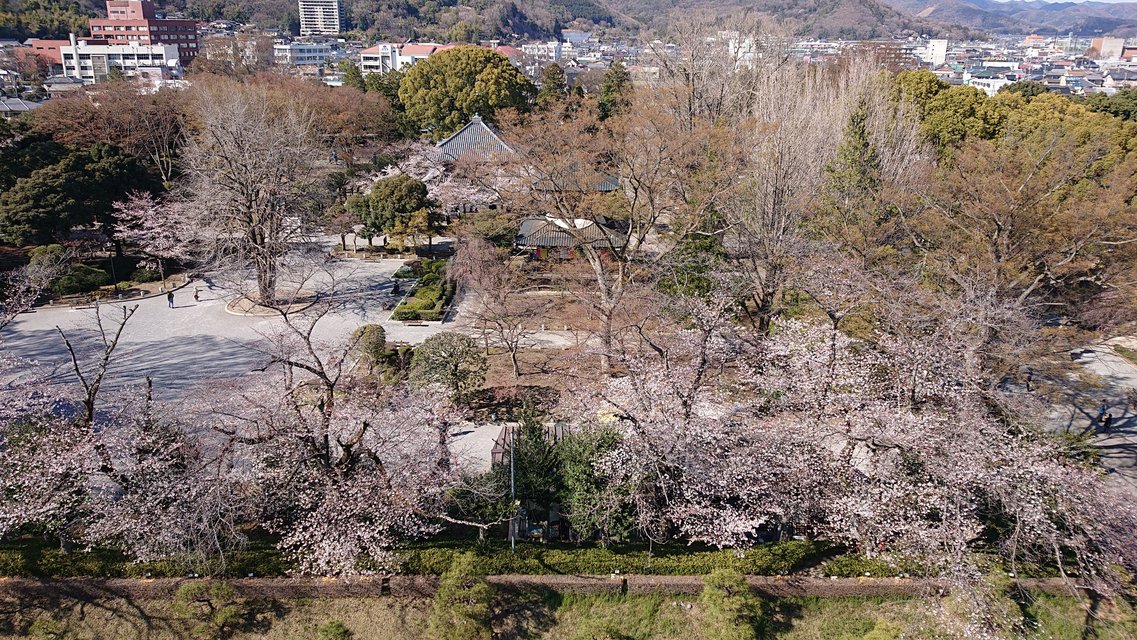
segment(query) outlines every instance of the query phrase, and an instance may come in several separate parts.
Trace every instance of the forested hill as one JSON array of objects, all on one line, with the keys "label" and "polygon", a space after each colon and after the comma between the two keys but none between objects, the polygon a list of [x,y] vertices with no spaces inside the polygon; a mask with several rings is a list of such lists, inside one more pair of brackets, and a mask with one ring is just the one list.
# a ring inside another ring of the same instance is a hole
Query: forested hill
[{"label": "forested hill", "polygon": [[[672,17],[695,11],[727,16],[752,13],[792,35],[803,37],[860,39],[881,38],[918,34],[964,36],[963,30],[911,15],[876,0],[343,0],[345,30],[375,34],[380,39],[411,39],[449,41],[536,39],[554,38],[562,28],[612,28],[631,34],[645,28],[662,29]],[[92,0],[0,0],[0,37],[65,37],[69,31],[84,32],[88,16],[103,14],[102,3]],[[227,19],[298,31],[296,0],[171,0],[163,8],[181,11],[200,20]],[[904,9],[923,0],[888,0]]]},{"label": "forested hill", "polygon": [[692,11],[708,12],[723,16],[734,16],[746,13],[753,14],[793,35],[803,37],[858,39],[871,39],[922,34],[963,36],[962,29],[955,29],[904,13],[877,0],[609,0],[614,7],[648,25],[659,27],[671,17]]},{"label": "forested hill", "polygon": [[1137,35],[1137,2],[1044,2],[1039,0],[883,0],[892,6],[906,13],[944,23],[958,24],[995,32],[1012,33],[1033,32],[1086,35],[1109,34],[1123,36]]},{"label": "forested hill", "polygon": [[29,37],[64,37],[71,32],[82,33],[86,31],[89,17],[105,12],[103,5],[95,0],[76,1],[72,0],[0,0],[0,38],[17,38],[22,40]]}]

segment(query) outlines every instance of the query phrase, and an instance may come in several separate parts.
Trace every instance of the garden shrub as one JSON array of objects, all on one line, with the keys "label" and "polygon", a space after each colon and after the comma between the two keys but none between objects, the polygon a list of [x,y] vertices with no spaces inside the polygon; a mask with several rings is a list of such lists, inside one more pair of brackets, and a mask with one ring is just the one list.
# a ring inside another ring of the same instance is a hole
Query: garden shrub
[{"label": "garden shrub", "polygon": [[224,581],[194,580],[183,583],[174,595],[173,611],[178,617],[192,624],[192,635],[199,637],[223,637],[240,627],[248,613],[248,608],[244,602],[237,599],[232,585]]},{"label": "garden shrub", "polygon": [[143,268],[133,270],[130,277],[134,282],[139,283],[155,282],[161,279],[161,275],[156,271]]},{"label": "garden shrub", "polygon": [[704,616],[704,637],[708,640],[758,640],[756,625],[760,622],[762,613],[761,601],[749,586],[742,574],[730,569],[719,569],[704,577],[704,588],[700,598]]},{"label": "garden shrub", "polygon": [[[802,541],[789,541],[756,546],[741,553],[730,550],[693,550],[688,547],[658,547],[650,554],[642,546],[557,548],[547,545],[519,545],[514,554],[506,547],[496,547],[487,553],[473,556],[479,573],[494,575],[515,573],[535,575],[550,574],[571,574],[602,575],[614,573],[660,575],[706,575],[720,569],[727,569],[746,575],[775,575],[789,573],[821,554],[825,547],[820,544]],[[427,547],[402,551],[403,571],[408,574],[437,575],[445,571],[459,551],[452,548]]]},{"label": "garden shrub", "polygon": [[316,640],[351,640],[353,634],[350,629],[339,620],[333,620],[320,625],[317,629]]},{"label": "garden shrub", "polygon": [[111,283],[111,276],[104,270],[82,264],[77,264],[72,266],[69,274],[62,277],[55,281],[51,286],[52,291],[58,295],[70,295],[92,291]]},{"label": "garden shrub", "polygon": [[881,556],[871,558],[860,554],[849,554],[836,557],[823,565],[823,575],[833,577],[895,577],[903,574],[910,575],[919,575],[923,573],[918,565],[911,561],[903,559],[892,559]]},{"label": "garden shrub", "polygon": [[490,640],[493,636],[490,620],[490,607],[493,596],[493,590],[484,579],[483,574],[477,570],[473,554],[465,553],[454,557],[451,565],[442,576],[435,598],[428,624],[427,636],[433,640]]},{"label": "garden shrub", "polygon": [[379,324],[365,324],[356,329],[352,336],[352,342],[356,351],[371,370],[383,360],[387,353],[385,329]]}]

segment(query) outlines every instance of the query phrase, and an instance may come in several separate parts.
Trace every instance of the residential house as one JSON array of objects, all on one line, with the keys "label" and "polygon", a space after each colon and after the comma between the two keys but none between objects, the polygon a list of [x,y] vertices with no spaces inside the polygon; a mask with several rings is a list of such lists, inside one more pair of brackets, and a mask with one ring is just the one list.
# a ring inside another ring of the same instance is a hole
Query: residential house
[{"label": "residential house", "polygon": [[39,102],[29,101],[14,97],[6,97],[0,96],[0,119],[6,120],[29,112],[37,108],[43,104]]}]

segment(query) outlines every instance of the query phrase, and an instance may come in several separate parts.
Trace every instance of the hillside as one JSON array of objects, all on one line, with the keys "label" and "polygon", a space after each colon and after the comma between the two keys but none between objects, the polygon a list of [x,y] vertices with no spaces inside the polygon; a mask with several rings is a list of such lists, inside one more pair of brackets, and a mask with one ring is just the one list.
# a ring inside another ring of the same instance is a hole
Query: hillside
[{"label": "hillside", "polygon": [[956,24],[1001,33],[1021,33],[1034,32],[1085,35],[1137,35],[1137,2],[1106,3],[1102,2],[1065,3],[1050,3],[1039,0],[1012,0],[1004,2],[993,0],[883,0],[893,7],[911,16],[924,18],[946,24]]},{"label": "hillside", "polygon": [[610,0],[613,6],[637,20],[655,27],[661,27],[670,16],[694,10],[726,16],[749,12],[780,26],[794,35],[805,37],[859,39],[866,39],[923,34],[940,34],[952,30],[928,20],[915,17],[875,0]]}]

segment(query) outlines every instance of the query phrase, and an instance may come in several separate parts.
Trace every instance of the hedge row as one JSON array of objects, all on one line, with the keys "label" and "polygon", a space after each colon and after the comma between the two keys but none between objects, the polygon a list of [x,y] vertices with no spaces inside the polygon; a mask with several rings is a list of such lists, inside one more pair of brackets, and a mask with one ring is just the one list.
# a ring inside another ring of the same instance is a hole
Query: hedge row
[{"label": "hedge row", "polygon": [[[542,575],[606,575],[612,573],[658,575],[704,575],[722,567],[752,575],[772,575],[787,574],[816,563],[825,552],[825,547],[818,543],[791,541],[757,546],[744,552],[690,549],[685,547],[656,548],[651,554],[644,548],[559,547],[529,544],[518,545],[515,554],[501,544],[475,555],[477,571],[490,575],[515,574]],[[171,577],[185,576],[186,569],[173,562],[134,563],[118,551],[98,548],[64,553],[56,548],[45,548],[41,540],[7,543],[0,548],[0,576],[47,577]],[[266,577],[287,575],[292,565],[270,546],[255,546],[228,557],[224,576],[241,577],[251,574]],[[440,546],[427,546],[401,551],[402,573],[412,575],[440,575],[449,568],[454,556],[471,549],[472,543],[467,542]]]},{"label": "hedge row", "polygon": [[[117,550],[101,548],[63,552],[57,548],[44,548],[41,541],[21,541],[5,544],[0,550],[0,576],[41,577],[88,577],[111,578],[178,577],[186,575],[187,569],[179,563],[168,561],[138,563],[132,561]],[[275,548],[256,546],[230,555],[227,559],[224,573],[225,577],[264,576],[284,576],[292,567]]]},{"label": "hedge row", "polygon": [[419,278],[414,292],[393,311],[392,319],[398,321],[418,320],[423,321],[437,321],[442,319],[446,307],[455,294],[454,284],[444,281],[445,260],[425,260],[414,262],[403,267],[396,273],[396,277],[405,270]]},{"label": "hedge row", "polygon": [[[623,574],[672,575],[704,575],[721,568],[751,575],[777,575],[791,573],[818,560],[825,551],[824,545],[803,541],[791,541],[757,546],[745,551],[715,550],[694,551],[681,547],[658,548],[650,553],[644,548],[625,549],[592,547],[560,548],[527,544],[518,546],[515,554],[504,548],[475,555],[476,571],[489,575],[519,574],[534,575],[564,574],[569,575],[603,575],[618,572]],[[461,553],[464,549],[432,547],[403,551],[403,573],[415,575],[439,575],[448,568],[454,556]]]}]

